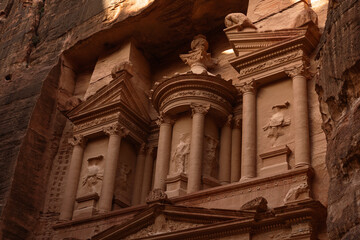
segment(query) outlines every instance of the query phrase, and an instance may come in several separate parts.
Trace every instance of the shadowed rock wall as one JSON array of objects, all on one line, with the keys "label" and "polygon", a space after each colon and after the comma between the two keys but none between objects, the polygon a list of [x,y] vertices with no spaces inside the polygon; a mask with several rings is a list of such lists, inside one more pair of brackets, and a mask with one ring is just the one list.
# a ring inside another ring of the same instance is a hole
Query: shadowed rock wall
[{"label": "shadowed rock wall", "polygon": [[329,5],[329,10],[325,30],[319,48],[320,66],[316,89],[319,96],[321,113],[323,118],[323,128],[327,137],[327,154],[326,161],[330,179],[330,186],[328,198],[328,213],[327,226],[330,239],[359,239],[360,231],[360,134],[360,13],[360,0],[346,0],[342,1],[332,0]]}]

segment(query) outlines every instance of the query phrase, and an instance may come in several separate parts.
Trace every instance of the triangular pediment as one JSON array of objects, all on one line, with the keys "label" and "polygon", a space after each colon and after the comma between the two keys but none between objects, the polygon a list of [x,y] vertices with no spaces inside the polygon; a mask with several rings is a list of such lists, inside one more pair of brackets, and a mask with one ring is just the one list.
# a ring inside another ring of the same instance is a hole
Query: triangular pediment
[{"label": "triangular pediment", "polygon": [[73,121],[79,121],[92,115],[97,115],[107,111],[113,107],[119,106],[119,105],[123,106],[136,115],[143,119],[148,120],[149,118],[148,114],[129,78],[125,71],[125,73],[114,79],[107,85],[98,90],[97,92],[88,98],[73,109],[66,113],[69,119]]},{"label": "triangular pediment", "polygon": [[139,239],[148,238],[155,239],[159,238],[180,239],[182,235],[193,231],[200,230],[207,227],[215,226],[218,224],[241,219],[250,220],[254,219],[254,213],[252,212],[230,210],[214,209],[209,209],[193,207],[179,206],[168,204],[153,204],[130,220],[123,224],[113,226],[106,230],[94,236],[91,240]]}]

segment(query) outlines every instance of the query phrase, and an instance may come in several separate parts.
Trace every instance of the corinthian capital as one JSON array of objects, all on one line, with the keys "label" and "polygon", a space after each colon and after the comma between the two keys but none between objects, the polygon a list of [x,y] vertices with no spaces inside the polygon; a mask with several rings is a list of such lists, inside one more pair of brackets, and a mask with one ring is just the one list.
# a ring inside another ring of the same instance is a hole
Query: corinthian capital
[{"label": "corinthian capital", "polygon": [[164,123],[171,124],[173,124],[174,123],[172,119],[168,116],[166,115],[162,112],[160,112],[160,113],[157,120],[156,119],[156,124],[159,126]]},{"label": "corinthian capital", "polygon": [[241,123],[241,119],[239,118],[234,118],[233,123],[234,121],[233,128],[241,128],[242,127]]},{"label": "corinthian capital", "polygon": [[292,78],[296,76],[303,76],[308,79],[309,77],[310,79],[311,75],[309,71],[309,67],[304,64],[306,63],[295,66],[291,68],[285,69],[285,73],[290,77]]},{"label": "corinthian capital", "polygon": [[117,123],[115,124],[114,124],[104,128],[103,130],[106,134],[110,136],[113,135],[118,135],[122,137],[123,137],[129,134],[129,130],[119,125],[121,124]]},{"label": "corinthian capital", "polygon": [[79,146],[84,146],[85,142],[86,142],[85,138],[81,135],[74,135],[73,137],[68,139],[68,141],[72,146],[81,145]]},{"label": "corinthian capital", "polygon": [[231,126],[232,121],[233,117],[233,115],[231,114],[229,115],[228,115],[227,119],[224,125],[225,126]]},{"label": "corinthian capital", "polygon": [[205,114],[209,111],[210,107],[210,104],[205,104],[207,105],[192,103],[190,106],[192,110],[192,114],[198,113],[206,115]]},{"label": "corinthian capital", "polygon": [[240,86],[240,90],[243,94],[246,93],[255,93],[255,85],[254,81],[249,81],[251,82],[246,82],[242,85]]}]

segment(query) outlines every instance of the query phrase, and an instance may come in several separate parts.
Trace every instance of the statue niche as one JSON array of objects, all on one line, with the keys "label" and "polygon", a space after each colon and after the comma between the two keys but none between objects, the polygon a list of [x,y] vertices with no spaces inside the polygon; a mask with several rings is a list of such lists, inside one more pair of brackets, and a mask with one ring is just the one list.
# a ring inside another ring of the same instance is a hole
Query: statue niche
[{"label": "statue niche", "polygon": [[188,165],[188,160],[190,152],[190,138],[189,134],[184,134],[184,133],[180,135],[180,139],[179,143],[176,147],[171,159],[172,168],[170,172],[171,172],[172,175],[176,175],[182,173],[187,173]]},{"label": "statue niche", "polygon": [[290,118],[285,116],[285,110],[288,109],[289,103],[290,102],[285,102],[285,104],[277,105],[272,106],[273,113],[268,122],[263,128],[264,131],[267,131],[267,137],[271,139],[270,140],[273,146],[276,144],[276,140],[281,136],[284,135],[283,128],[290,125],[291,121]]},{"label": "statue niche", "polygon": [[219,141],[211,136],[205,135],[203,161],[202,165],[203,167],[203,173],[202,171],[203,176],[209,176],[216,177],[218,170],[218,164],[217,160],[218,148]]},{"label": "statue niche", "polygon": [[103,178],[103,170],[101,166],[100,167],[102,160],[103,162],[103,157],[104,156],[100,155],[95,157],[90,158],[87,160],[88,164],[87,168],[86,173],[82,179],[80,192],[80,196],[84,196],[89,194],[94,193],[100,194],[101,189],[101,185]]}]

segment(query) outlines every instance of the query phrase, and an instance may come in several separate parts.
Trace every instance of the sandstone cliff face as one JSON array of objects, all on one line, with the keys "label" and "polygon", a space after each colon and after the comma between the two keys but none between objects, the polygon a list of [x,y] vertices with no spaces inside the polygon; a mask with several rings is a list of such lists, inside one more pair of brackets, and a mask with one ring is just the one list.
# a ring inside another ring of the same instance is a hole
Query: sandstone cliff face
[{"label": "sandstone cliff face", "polygon": [[323,128],[327,137],[327,155],[326,159],[328,171],[331,179],[328,200],[328,213],[327,226],[330,239],[359,239],[360,229],[360,161],[360,67],[360,1],[355,0],[333,1],[330,4],[326,26],[319,48],[320,66],[316,89],[318,93],[323,120]]}]

